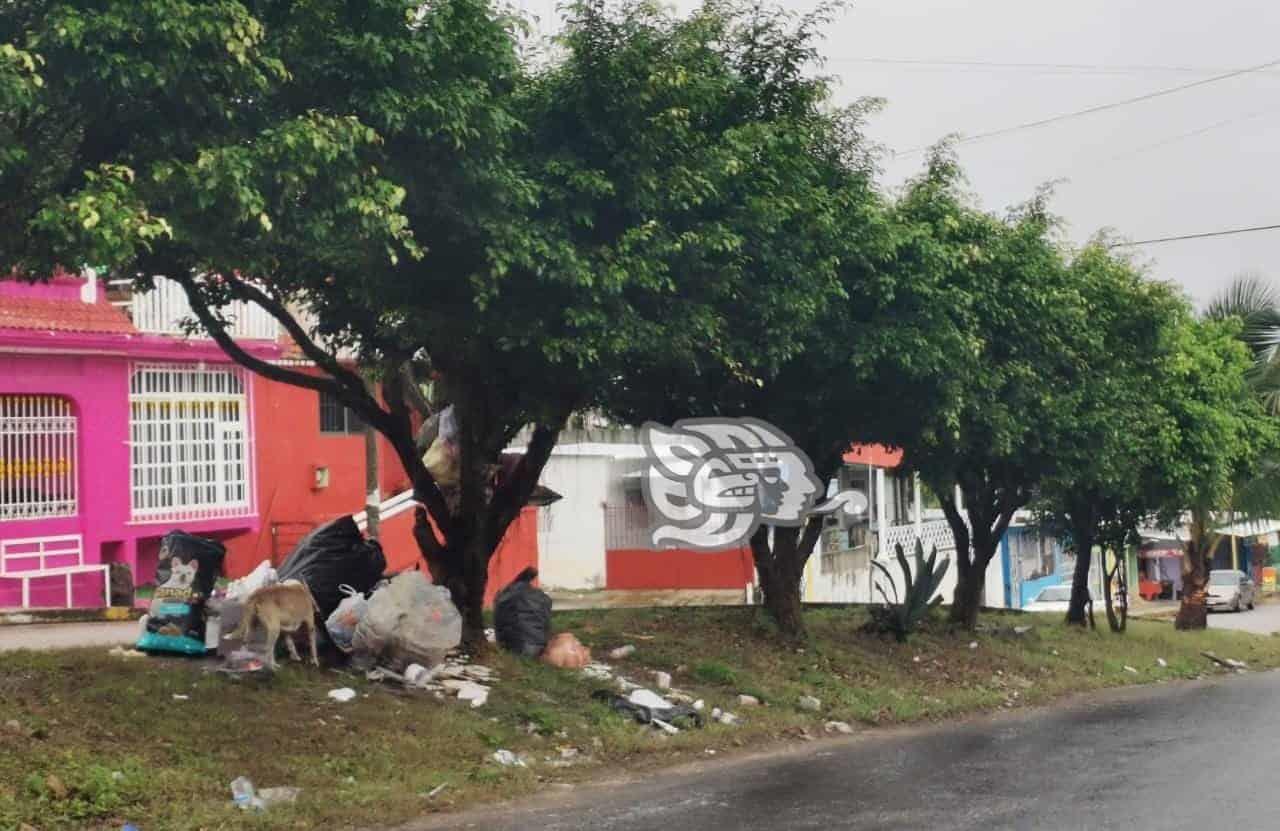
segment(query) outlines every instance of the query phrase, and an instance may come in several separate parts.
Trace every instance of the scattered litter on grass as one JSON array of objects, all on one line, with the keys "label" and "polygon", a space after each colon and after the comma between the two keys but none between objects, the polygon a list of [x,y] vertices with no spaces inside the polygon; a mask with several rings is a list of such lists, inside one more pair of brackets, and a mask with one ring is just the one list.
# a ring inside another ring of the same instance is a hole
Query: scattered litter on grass
[{"label": "scattered litter on grass", "polygon": [[279,804],[291,804],[296,802],[301,792],[301,788],[293,787],[276,787],[259,790],[257,795],[262,804],[264,809]]},{"label": "scattered litter on grass", "polygon": [[1156,661],[1159,667],[1166,668],[1168,665],[1167,661],[1163,658],[1157,658]]},{"label": "scattered litter on grass", "polygon": [[635,645],[627,644],[614,649],[609,652],[609,657],[614,660],[620,660],[626,658],[635,653],[636,649]]},{"label": "scattered litter on grass", "polygon": [[640,688],[631,692],[628,697],[629,701],[634,704],[652,709],[666,709],[672,707],[672,703],[648,689]]},{"label": "scattered litter on grass", "polygon": [[425,794],[425,798],[429,799],[433,799],[443,792],[448,787],[448,783],[443,783],[433,788]]},{"label": "scattered litter on grass", "polygon": [[127,649],[121,646],[116,646],[109,650],[108,654],[115,657],[126,658],[126,659],[147,657],[146,653],[130,648]]},{"label": "scattered litter on grass", "polygon": [[1221,658],[1217,656],[1212,652],[1208,651],[1200,653],[1205,657],[1226,668],[1240,670],[1244,670],[1248,668],[1245,662],[1229,658]]},{"label": "scattered litter on grass", "polygon": [[739,694],[737,699],[740,706],[757,706],[761,703],[758,698],[754,696],[746,694]]},{"label": "scattered litter on grass", "polygon": [[328,698],[340,703],[346,703],[356,698],[357,694],[353,689],[345,687],[331,690],[327,693]]},{"label": "scattered litter on grass", "polygon": [[584,646],[574,634],[567,632],[562,632],[555,635],[548,641],[540,659],[548,665],[563,669],[581,669],[592,663],[591,650]]},{"label": "scattered litter on grass", "polygon": [[510,750],[504,749],[499,749],[492,754],[490,758],[499,765],[510,767],[527,767],[526,762]]},{"label": "scattered litter on grass", "polygon": [[799,698],[798,703],[800,709],[812,712],[816,712],[820,711],[822,706],[820,699],[813,696],[806,695]]},{"label": "scattered litter on grass", "polygon": [[851,734],[855,731],[848,723],[841,721],[827,721],[824,725],[825,731],[829,733]]},{"label": "scattered litter on grass", "polygon": [[613,676],[613,672],[612,667],[606,664],[598,662],[593,662],[583,667],[581,671],[584,676],[597,680],[612,680]]}]

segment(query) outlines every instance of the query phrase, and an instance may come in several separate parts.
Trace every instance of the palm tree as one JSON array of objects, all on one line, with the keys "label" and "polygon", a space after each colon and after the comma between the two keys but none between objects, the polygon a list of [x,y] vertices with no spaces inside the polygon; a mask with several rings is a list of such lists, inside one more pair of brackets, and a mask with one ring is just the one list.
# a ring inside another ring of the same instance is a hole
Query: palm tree
[{"label": "palm tree", "polygon": [[1272,415],[1280,415],[1280,290],[1269,280],[1260,274],[1249,272],[1238,275],[1228,287],[1213,298],[1205,311],[1205,317],[1212,320],[1239,319],[1243,324],[1240,339],[1254,352],[1255,364],[1250,381]]},{"label": "palm tree", "polygon": [[[1271,416],[1280,416],[1280,292],[1272,282],[1258,273],[1243,273],[1213,299],[1205,310],[1205,318],[1213,320],[1239,319],[1243,325],[1239,338],[1253,352],[1254,364],[1249,376],[1250,384]],[[1280,516],[1280,455],[1273,451],[1263,457],[1249,476],[1233,483],[1227,511],[1228,521],[1233,523],[1238,515],[1250,519],[1268,519]],[[1216,549],[1221,533],[1205,522],[1207,512],[1193,512],[1193,544],[1199,536],[1201,545],[1209,553]],[[1236,560],[1236,539],[1232,536],[1232,559]]]}]

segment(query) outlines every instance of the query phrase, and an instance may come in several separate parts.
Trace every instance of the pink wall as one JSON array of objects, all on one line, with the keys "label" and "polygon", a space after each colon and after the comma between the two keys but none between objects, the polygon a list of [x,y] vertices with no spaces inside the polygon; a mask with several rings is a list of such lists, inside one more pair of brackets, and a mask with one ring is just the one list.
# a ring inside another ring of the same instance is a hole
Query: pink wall
[{"label": "pink wall", "polygon": [[[131,523],[128,389],[130,364],[135,360],[228,364],[227,359],[212,342],[155,335],[104,334],[0,328],[0,395],[56,395],[69,401],[77,418],[77,516],[62,518],[0,522],[0,541],[75,534],[82,535],[85,563],[121,561],[132,565],[137,583],[152,581],[159,538],[174,527],[219,538],[258,529],[256,507],[245,517],[191,522]],[[0,298],[24,298],[80,302],[80,279],[63,277],[35,285],[0,279]],[[49,578],[31,582],[32,606],[62,606],[65,602],[65,579]],[[73,581],[74,605],[101,606],[103,589],[100,575],[78,575]],[[21,581],[0,579],[0,608],[21,605]],[[255,344],[250,349],[265,357],[275,357],[281,351],[275,344]]]},{"label": "pink wall", "polygon": [[[131,523],[130,518],[130,482],[128,385],[129,359],[123,355],[25,355],[0,353],[0,394],[58,395],[70,401],[78,418],[77,517],[0,522],[0,540],[73,534],[82,535],[86,563],[119,560],[131,564],[138,582],[147,582],[154,577],[154,552],[160,537],[177,526],[192,532],[220,536],[257,528],[257,516],[194,522]],[[32,606],[62,606],[66,592],[61,578],[32,582]],[[76,605],[101,606],[102,580],[96,575],[79,575],[73,581]],[[0,580],[0,607],[13,607],[21,604],[21,583],[14,580]],[[139,542],[143,551],[152,555],[138,564]]]}]

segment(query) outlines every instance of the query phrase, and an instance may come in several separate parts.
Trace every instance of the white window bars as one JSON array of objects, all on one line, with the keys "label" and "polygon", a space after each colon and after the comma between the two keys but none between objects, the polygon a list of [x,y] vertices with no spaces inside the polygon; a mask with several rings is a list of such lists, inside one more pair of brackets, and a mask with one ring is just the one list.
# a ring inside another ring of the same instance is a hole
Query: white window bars
[{"label": "white window bars", "polygon": [[50,395],[0,395],[0,521],[74,516],[77,512],[77,420],[67,399]]},{"label": "white window bars", "polygon": [[239,368],[207,368],[199,365],[139,364],[132,368],[130,387],[131,483],[132,518],[136,521],[187,520],[242,516],[251,513],[251,457],[249,451],[250,431],[244,377]]}]

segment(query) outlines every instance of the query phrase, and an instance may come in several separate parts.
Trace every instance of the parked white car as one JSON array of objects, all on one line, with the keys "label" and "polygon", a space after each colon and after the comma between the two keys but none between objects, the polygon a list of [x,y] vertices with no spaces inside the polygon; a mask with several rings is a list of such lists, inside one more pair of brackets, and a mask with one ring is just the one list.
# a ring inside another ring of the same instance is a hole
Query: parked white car
[{"label": "parked white car", "polygon": [[[1065,583],[1045,588],[1036,595],[1034,599],[1024,606],[1023,610],[1029,612],[1059,612],[1064,613],[1069,609],[1072,587],[1070,583]],[[1090,598],[1094,599],[1094,593],[1090,589]]]},{"label": "parked white car", "polygon": [[1253,580],[1246,573],[1236,570],[1212,570],[1209,576],[1206,603],[1209,610],[1228,609],[1238,612],[1246,608],[1253,609],[1255,604],[1256,588]]},{"label": "parked white car", "polygon": [[[1032,612],[1053,612],[1066,613],[1069,607],[1072,589],[1070,582],[1044,588],[1035,598],[1023,607],[1023,611]],[[1090,599],[1095,608],[1095,612],[1103,612],[1103,605],[1097,600],[1097,595],[1090,587],[1089,592]],[[1118,597],[1113,597],[1114,607],[1118,610],[1120,606],[1120,601]]]}]

